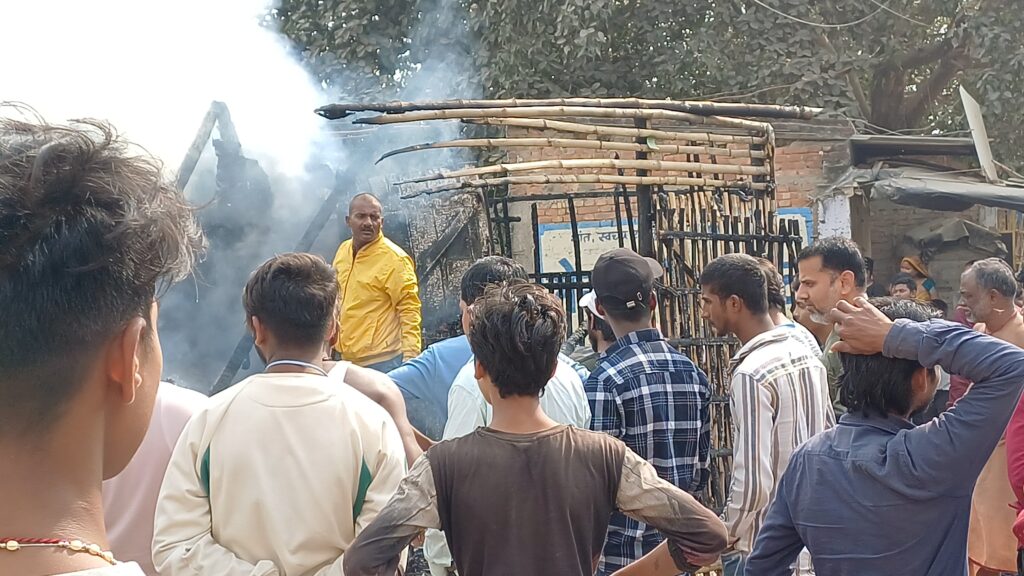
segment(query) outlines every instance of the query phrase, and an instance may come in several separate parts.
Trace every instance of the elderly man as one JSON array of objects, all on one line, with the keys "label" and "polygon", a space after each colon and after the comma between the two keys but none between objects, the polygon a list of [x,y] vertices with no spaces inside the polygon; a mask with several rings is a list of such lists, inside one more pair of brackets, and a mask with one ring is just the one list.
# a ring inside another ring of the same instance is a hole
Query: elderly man
[{"label": "elderly man", "polygon": [[345,220],[352,232],[352,238],[341,244],[333,262],[338,278],[340,290],[340,330],[335,347],[343,358],[357,365],[387,372],[401,365],[403,360],[417,357],[421,348],[421,305],[418,295],[418,284],[413,261],[401,248],[382,235],[382,205],[372,194],[362,193],[352,199]]},{"label": "elderly man", "polygon": [[[1012,507],[1017,501],[1008,482],[1006,437],[1000,439],[979,477],[974,491],[968,545],[968,556],[972,574],[989,575],[1016,571],[1016,543],[1011,530],[1015,517]],[[1017,286],[1013,271],[1006,262],[998,258],[987,258],[974,263],[961,275],[960,304],[966,311],[969,319],[976,322],[974,329],[1019,347],[1024,347],[1024,320],[1014,304]],[[973,394],[973,385],[968,393]]]}]

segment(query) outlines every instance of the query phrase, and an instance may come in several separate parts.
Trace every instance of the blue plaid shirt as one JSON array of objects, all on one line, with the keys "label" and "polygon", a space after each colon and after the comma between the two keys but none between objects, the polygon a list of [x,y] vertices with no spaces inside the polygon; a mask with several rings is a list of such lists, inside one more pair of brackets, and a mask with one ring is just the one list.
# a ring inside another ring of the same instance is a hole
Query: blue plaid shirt
[{"label": "blue plaid shirt", "polygon": [[[657,329],[645,329],[625,335],[606,351],[585,385],[592,412],[591,429],[609,434],[621,440],[631,449],[654,466],[660,476],[692,494],[701,491],[709,479],[710,434],[710,392],[707,377],[684,355],[671,347]],[[661,542],[661,536],[655,529],[616,512],[612,516],[598,574],[605,575],[624,567],[655,548]]]}]

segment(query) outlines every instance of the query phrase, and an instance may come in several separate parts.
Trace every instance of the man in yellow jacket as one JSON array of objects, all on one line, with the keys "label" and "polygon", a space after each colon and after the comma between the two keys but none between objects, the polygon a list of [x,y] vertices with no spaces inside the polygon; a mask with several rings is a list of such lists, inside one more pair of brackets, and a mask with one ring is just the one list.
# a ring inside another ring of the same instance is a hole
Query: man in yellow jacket
[{"label": "man in yellow jacket", "polygon": [[342,243],[332,264],[337,273],[340,289],[340,330],[335,346],[344,359],[358,365],[386,372],[401,365],[404,359],[410,359],[418,355],[421,349],[421,304],[418,295],[418,284],[413,261],[400,247],[382,235],[382,207],[377,198],[366,192],[352,198],[345,221],[352,233],[352,238]]}]

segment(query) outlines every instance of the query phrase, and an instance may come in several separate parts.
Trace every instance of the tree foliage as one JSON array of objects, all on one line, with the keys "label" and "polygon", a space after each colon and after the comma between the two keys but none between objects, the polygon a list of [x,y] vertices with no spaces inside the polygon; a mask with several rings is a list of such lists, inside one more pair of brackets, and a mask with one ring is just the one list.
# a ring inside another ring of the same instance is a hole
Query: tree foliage
[{"label": "tree foliage", "polygon": [[884,130],[920,133],[966,129],[956,87],[961,83],[981,101],[1000,158],[1024,166],[1024,137],[1018,134],[1024,115],[1020,100],[1024,83],[1024,11],[1019,0],[705,0],[654,2],[650,0],[283,0],[266,18],[300,48],[311,68],[335,95],[348,98],[624,96],[689,98],[721,95],[723,99],[820,105]]}]

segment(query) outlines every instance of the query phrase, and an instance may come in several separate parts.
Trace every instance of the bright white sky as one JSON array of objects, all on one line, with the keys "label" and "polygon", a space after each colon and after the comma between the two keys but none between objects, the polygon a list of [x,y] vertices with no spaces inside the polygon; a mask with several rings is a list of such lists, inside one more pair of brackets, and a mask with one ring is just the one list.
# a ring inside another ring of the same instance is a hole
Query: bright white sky
[{"label": "bright white sky", "polygon": [[110,120],[122,132],[163,159],[170,169],[176,170],[212,99],[227,102],[245,151],[275,158],[279,170],[299,174],[323,122],[312,110],[326,102],[311,78],[291,59],[278,37],[259,26],[258,19],[267,0],[53,0],[6,2],[0,16],[0,101],[21,101],[33,107],[51,121],[77,117],[95,117]]}]

